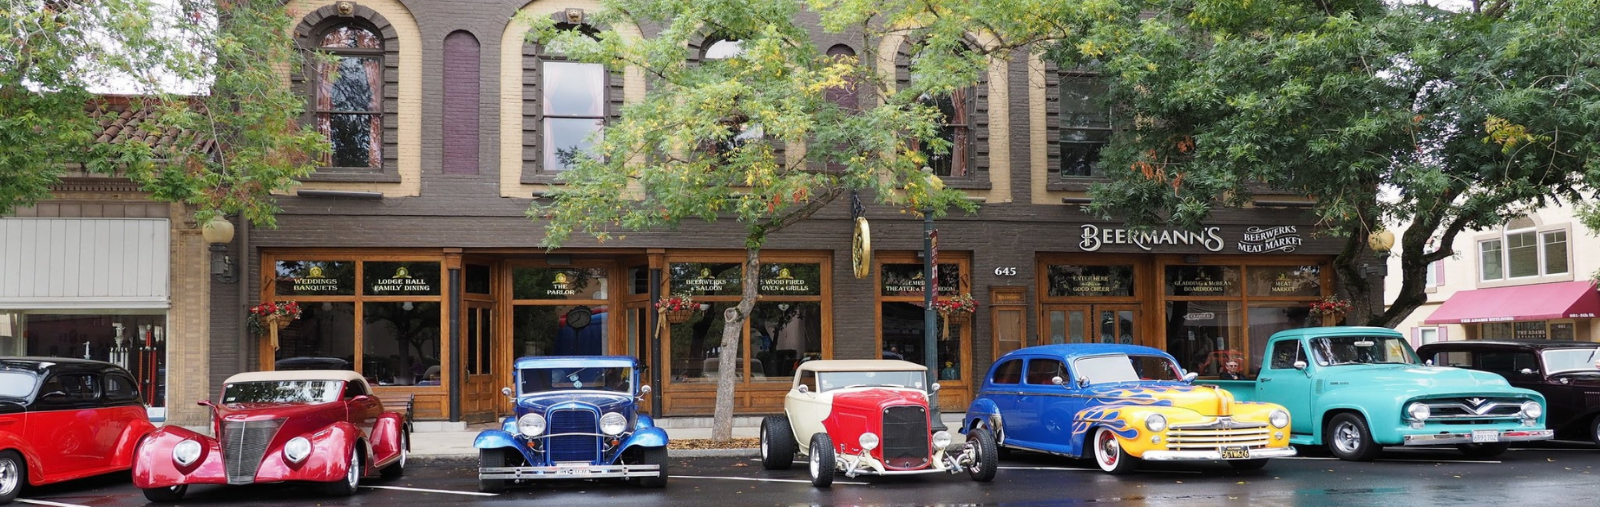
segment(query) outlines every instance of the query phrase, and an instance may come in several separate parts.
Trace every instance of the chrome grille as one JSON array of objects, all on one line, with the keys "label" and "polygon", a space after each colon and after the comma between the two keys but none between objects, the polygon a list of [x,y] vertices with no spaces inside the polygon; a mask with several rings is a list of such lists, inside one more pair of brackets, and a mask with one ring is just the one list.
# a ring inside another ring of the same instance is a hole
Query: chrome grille
[{"label": "chrome grille", "polygon": [[881,442],[882,455],[885,466],[892,469],[912,469],[924,467],[929,461],[929,444],[930,434],[927,421],[926,408],[919,406],[896,406],[884,409]]},{"label": "chrome grille", "polygon": [[1493,420],[1516,419],[1521,411],[1521,405],[1526,400],[1515,398],[1468,397],[1462,398],[1422,400],[1430,409],[1429,420]]},{"label": "chrome grille", "polygon": [[1270,429],[1264,424],[1237,423],[1230,418],[1220,418],[1215,423],[1200,425],[1172,426],[1167,433],[1168,448],[1176,450],[1195,449],[1215,449],[1221,447],[1264,447],[1268,444]]},{"label": "chrome grille", "polygon": [[598,427],[598,416],[595,411],[580,409],[553,410],[547,414],[550,437],[547,443],[551,460],[555,462],[568,461],[579,461],[589,463],[598,462],[601,445]]},{"label": "chrome grille", "polygon": [[267,449],[277,431],[284,422],[283,418],[263,421],[226,421],[222,430],[223,452],[226,472],[229,484],[246,484],[254,482],[257,471]]}]

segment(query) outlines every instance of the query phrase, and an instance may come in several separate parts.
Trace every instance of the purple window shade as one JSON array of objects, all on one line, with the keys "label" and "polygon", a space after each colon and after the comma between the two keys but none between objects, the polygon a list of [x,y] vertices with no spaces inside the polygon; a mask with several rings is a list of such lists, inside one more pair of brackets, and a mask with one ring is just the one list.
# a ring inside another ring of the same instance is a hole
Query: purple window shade
[{"label": "purple window shade", "polygon": [[480,119],[480,45],[474,36],[463,30],[448,34],[444,42],[443,155],[443,172],[447,174],[479,174]]}]

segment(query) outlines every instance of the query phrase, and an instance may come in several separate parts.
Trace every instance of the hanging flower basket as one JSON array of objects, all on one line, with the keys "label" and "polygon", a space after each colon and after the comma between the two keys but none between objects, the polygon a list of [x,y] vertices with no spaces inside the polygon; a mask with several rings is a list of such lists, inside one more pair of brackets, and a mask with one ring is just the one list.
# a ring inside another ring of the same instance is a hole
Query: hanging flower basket
[{"label": "hanging flower basket", "polygon": [[665,312],[666,316],[666,321],[671,324],[681,324],[689,321],[696,312],[691,310],[670,310]]},{"label": "hanging flower basket", "polygon": [[952,325],[964,326],[970,323],[973,317],[973,312],[969,311],[958,311],[945,311],[940,313],[945,320]]},{"label": "hanging flower basket", "polygon": [[968,293],[967,293],[945,299],[934,301],[934,308],[944,320],[942,335],[948,337],[950,325],[965,326],[970,323],[979,303]]},{"label": "hanging flower basket", "polygon": [[1310,303],[1309,308],[1311,314],[1320,318],[1322,326],[1337,326],[1341,324],[1345,315],[1354,307],[1349,300],[1342,299],[1335,296],[1331,296],[1326,298]]},{"label": "hanging flower basket", "polygon": [[301,309],[295,301],[281,302],[269,302],[254,306],[249,309],[247,317],[247,326],[254,335],[267,335],[274,350],[278,350],[278,333],[294,320],[300,319]]},{"label": "hanging flower basket", "polygon": [[692,296],[688,294],[676,294],[659,301],[656,306],[660,312],[664,314],[666,322],[673,324],[680,324],[689,321],[699,309],[699,305],[694,302]]}]

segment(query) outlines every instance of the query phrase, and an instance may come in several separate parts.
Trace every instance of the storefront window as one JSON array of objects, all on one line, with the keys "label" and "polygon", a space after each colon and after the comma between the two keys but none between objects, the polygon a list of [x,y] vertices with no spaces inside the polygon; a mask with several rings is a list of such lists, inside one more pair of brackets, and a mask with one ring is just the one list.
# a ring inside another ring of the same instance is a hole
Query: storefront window
[{"label": "storefront window", "polygon": [[1168,301],[1166,305],[1167,351],[1175,356],[1186,371],[1198,373],[1201,377],[1213,377],[1221,374],[1222,366],[1230,359],[1246,365],[1244,353],[1242,312],[1241,303],[1236,301]]},{"label": "storefront window", "polygon": [[512,270],[513,299],[526,300],[598,300],[607,299],[608,274],[605,268],[517,268]]},{"label": "storefront window", "polygon": [[1052,297],[1077,297],[1134,296],[1134,269],[1132,265],[1096,265],[1092,266],[1074,265],[1049,265],[1047,274],[1049,286],[1048,295]]},{"label": "storefront window", "polygon": [[715,295],[737,296],[742,294],[741,276],[743,272],[742,263],[671,263],[669,269],[669,273],[672,293],[686,293],[694,296]]},{"label": "storefront window", "polygon": [[751,321],[751,369],[757,379],[763,377],[767,380],[788,382],[793,377],[794,371],[801,362],[822,358],[822,311],[820,302],[771,302],[763,301],[757,303],[753,309]]},{"label": "storefront window", "polygon": [[355,320],[355,304],[351,302],[301,303],[301,318],[293,321],[279,332],[279,348],[276,352],[274,370],[338,369],[354,370]]},{"label": "storefront window", "polygon": [[821,294],[821,263],[773,263],[760,265],[759,292],[761,296],[815,296]]},{"label": "storefront window", "polygon": [[609,315],[607,306],[573,305],[519,305],[513,309],[513,355],[517,357],[538,356],[603,355],[605,351]]},{"label": "storefront window", "polygon": [[1250,297],[1320,297],[1322,293],[1320,265],[1305,265],[1301,266],[1248,266],[1250,280],[1248,289]]},{"label": "storefront window", "polygon": [[[883,359],[901,359],[926,366],[925,314],[923,304],[907,302],[882,302]],[[962,326],[952,323],[947,326],[943,318],[939,317],[935,328],[938,335],[934,341],[938,360],[938,380],[960,380],[964,377],[961,362],[961,342],[964,335]]]},{"label": "storefront window", "polygon": [[1236,266],[1173,265],[1165,267],[1165,292],[1167,296],[1240,296],[1240,269]]},{"label": "storefront window", "polygon": [[441,374],[441,336],[440,304],[435,302],[368,302],[363,304],[364,327],[362,373],[372,385],[439,385]]},{"label": "storefront window", "polygon": [[363,295],[369,296],[386,295],[436,296],[440,294],[440,262],[365,262],[363,268]]},{"label": "storefront window", "polygon": [[[1249,307],[1249,321],[1250,361],[1245,371],[1251,375],[1259,372],[1267,341],[1275,333],[1283,330],[1318,326],[1319,322],[1311,318],[1307,302],[1250,302]],[[1257,268],[1251,268],[1252,274]]]},{"label": "storefront window", "polygon": [[110,362],[123,367],[133,374],[141,400],[151,407],[165,407],[167,362],[166,351],[167,328],[165,314],[53,313],[37,311],[0,311],[0,356],[38,356],[87,359]]},{"label": "storefront window", "polygon": [[274,294],[281,296],[347,296],[354,295],[356,290],[355,275],[356,263],[351,261],[279,261],[275,263],[276,281]]},{"label": "storefront window", "polygon": [[730,307],[736,306],[737,302],[717,302],[713,303],[701,303],[701,311],[696,313],[686,322],[671,325],[671,347],[670,356],[673,379],[677,382],[715,382],[718,369],[718,350],[722,342],[722,336],[724,328],[723,311]]}]

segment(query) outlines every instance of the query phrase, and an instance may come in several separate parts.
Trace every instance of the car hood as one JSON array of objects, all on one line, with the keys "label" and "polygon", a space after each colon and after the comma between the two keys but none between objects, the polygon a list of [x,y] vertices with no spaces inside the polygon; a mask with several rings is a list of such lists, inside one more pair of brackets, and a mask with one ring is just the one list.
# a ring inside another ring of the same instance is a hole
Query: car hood
[{"label": "car hood", "polygon": [[287,418],[307,417],[337,411],[343,408],[342,404],[335,402],[330,403],[312,404],[251,403],[217,405],[217,415],[225,421],[252,421]]},{"label": "car hood", "polygon": [[1156,406],[1169,406],[1187,409],[1208,416],[1231,415],[1233,396],[1225,390],[1209,386],[1201,386],[1175,382],[1119,382],[1113,383],[1092,385],[1082,389],[1084,394],[1093,398],[1095,404],[1122,404]]},{"label": "car hood", "polygon": [[835,410],[846,408],[874,412],[890,406],[912,405],[927,406],[927,399],[926,394],[919,390],[875,387],[865,388],[839,389],[833,393],[833,405]]},{"label": "car hood", "polygon": [[1480,393],[1486,391],[1504,391],[1511,388],[1508,382],[1501,376],[1491,373],[1451,367],[1392,364],[1376,364],[1372,365],[1348,365],[1324,367],[1320,376],[1329,389],[1344,385],[1366,390],[1380,390],[1394,392],[1414,392],[1434,395],[1458,392]]},{"label": "car hood", "polygon": [[602,413],[612,411],[622,411],[632,406],[633,399],[629,395],[618,393],[586,392],[560,392],[523,396],[517,400],[518,413],[537,412],[542,413],[554,405],[571,402],[586,404],[597,407]]}]

